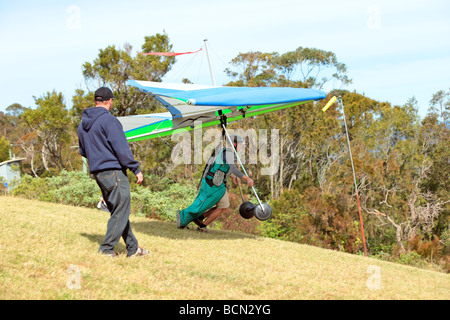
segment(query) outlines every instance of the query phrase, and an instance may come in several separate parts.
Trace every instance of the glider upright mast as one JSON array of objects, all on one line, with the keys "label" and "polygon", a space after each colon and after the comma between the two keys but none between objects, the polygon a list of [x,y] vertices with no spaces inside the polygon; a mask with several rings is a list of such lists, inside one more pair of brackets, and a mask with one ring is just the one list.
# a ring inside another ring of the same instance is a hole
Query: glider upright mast
[{"label": "glider upright mast", "polygon": [[209,40],[205,39],[204,40],[205,47],[208,63],[209,67],[211,76],[212,83],[215,87],[216,85],[216,83],[214,75],[212,68],[212,65],[210,59],[208,47],[207,42]]}]

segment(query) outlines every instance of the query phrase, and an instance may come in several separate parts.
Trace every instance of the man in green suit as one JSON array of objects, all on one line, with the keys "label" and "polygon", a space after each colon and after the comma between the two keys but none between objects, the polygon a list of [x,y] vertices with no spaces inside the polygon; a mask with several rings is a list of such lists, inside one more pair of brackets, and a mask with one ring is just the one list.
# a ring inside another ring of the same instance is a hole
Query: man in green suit
[{"label": "man in green suit", "polygon": [[[226,185],[228,177],[232,174],[237,178],[244,179],[251,188],[254,184],[253,180],[237,169],[235,162],[234,152],[230,147],[230,142],[227,138],[227,148],[218,147],[209,160],[203,175],[200,190],[194,202],[186,209],[177,211],[177,227],[182,228],[186,227],[192,221],[198,225],[198,231],[208,232],[206,227],[218,218],[230,205]],[[243,138],[237,135],[231,135],[230,138],[234,145],[235,150],[238,152],[243,147]]]}]

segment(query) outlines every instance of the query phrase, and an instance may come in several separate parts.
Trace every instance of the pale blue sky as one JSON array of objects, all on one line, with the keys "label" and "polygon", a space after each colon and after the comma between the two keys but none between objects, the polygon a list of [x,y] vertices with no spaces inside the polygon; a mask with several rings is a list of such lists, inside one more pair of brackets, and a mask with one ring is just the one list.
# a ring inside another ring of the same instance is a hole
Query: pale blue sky
[{"label": "pale blue sky", "polygon": [[[301,47],[312,47],[334,52],[339,60],[347,65],[349,76],[354,82],[343,89],[355,90],[373,99],[402,105],[414,95],[419,102],[419,113],[424,116],[433,92],[450,89],[450,2],[446,0],[411,1],[353,0],[334,1],[328,0],[309,1],[299,0],[237,0],[217,1],[213,0],[123,1],[22,1],[0,2],[0,112],[15,102],[34,108],[34,96],[39,97],[52,90],[63,92],[69,108],[76,88],[86,89],[80,68],[85,61],[93,62],[99,50],[113,44],[121,48],[126,41],[133,46],[133,54],[140,49],[145,37],[166,31],[176,51],[194,51],[203,46],[203,39],[208,38],[217,85],[231,81],[223,72],[231,60],[241,52],[255,51],[284,53]],[[185,76],[198,84],[211,84],[205,55],[179,57],[174,68],[164,80],[177,83]],[[324,90],[334,89],[331,82]]]}]

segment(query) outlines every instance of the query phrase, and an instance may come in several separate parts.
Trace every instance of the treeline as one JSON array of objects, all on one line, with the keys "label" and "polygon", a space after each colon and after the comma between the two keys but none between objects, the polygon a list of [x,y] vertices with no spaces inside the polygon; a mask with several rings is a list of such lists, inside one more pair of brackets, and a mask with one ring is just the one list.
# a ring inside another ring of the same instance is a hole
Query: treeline
[{"label": "treeline", "polygon": [[[436,92],[431,98],[425,118],[419,118],[417,101],[413,98],[400,106],[374,100],[358,93],[341,90],[329,93],[328,99],[335,95],[341,97],[345,110],[364,222],[368,250],[371,255],[391,260],[431,262],[445,270],[450,270],[450,235],[449,226],[450,196],[449,192],[450,152],[449,118],[450,106],[450,89]],[[321,110],[327,100],[271,113],[255,119],[246,119],[230,124],[230,128],[255,129],[279,129],[279,165],[274,175],[262,175],[259,165],[248,165],[247,170],[253,178],[262,197],[271,203],[274,213],[270,220],[261,224],[254,222],[240,226],[242,230],[276,238],[305,243],[352,253],[360,253],[363,247],[351,167],[341,109],[335,104],[325,114]],[[8,107],[5,113],[0,113],[0,161],[7,160],[10,146],[13,154],[28,158],[21,168],[24,173],[39,179],[58,175],[62,171],[82,171],[83,164],[78,152],[76,131],[83,109],[93,106],[93,91],[102,84],[110,87],[116,96],[113,113],[117,116],[165,111],[151,97],[125,85],[128,79],[160,81],[176,62],[175,57],[145,56],[131,57],[132,47],[126,43],[123,49],[112,46],[100,50],[94,61],[83,63],[82,70],[88,90],[77,90],[72,98],[72,107],[68,108],[62,94],[55,91],[45,93],[42,97],[35,98],[36,107],[30,108],[15,104]],[[350,83],[345,64],[338,61],[334,53],[317,49],[300,47],[293,51],[281,54],[257,52],[240,53],[225,71],[232,80],[226,85],[249,86],[281,86],[321,88],[330,80],[344,86]],[[175,143],[169,138],[131,143],[131,148],[147,176],[170,178],[176,184],[194,186],[204,166],[195,164],[175,165],[171,160],[171,153]],[[166,33],[146,37],[141,52],[170,51],[172,46]],[[230,191],[235,195],[234,216],[230,211],[221,223],[224,228],[239,227],[240,222],[234,221],[240,197],[239,190],[234,185]],[[243,188],[246,195],[252,194]]]}]

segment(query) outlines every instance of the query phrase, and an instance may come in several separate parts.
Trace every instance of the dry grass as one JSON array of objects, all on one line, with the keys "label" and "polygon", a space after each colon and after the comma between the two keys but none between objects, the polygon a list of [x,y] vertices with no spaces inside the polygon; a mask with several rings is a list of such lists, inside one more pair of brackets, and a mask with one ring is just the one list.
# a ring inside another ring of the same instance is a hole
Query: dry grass
[{"label": "dry grass", "polygon": [[450,275],[424,270],[343,253],[287,242],[215,230],[205,235],[192,230],[178,230],[175,224],[135,217],[131,218],[133,230],[141,245],[152,252],[149,257],[129,259],[125,257],[125,249],[122,240],[116,250],[121,254],[117,260],[97,255],[97,249],[104,236],[108,214],[97,210],[60,205],[0,196],[0,299],[177,299],[247,299],[251,300],[270,299],[450,299]]}]

